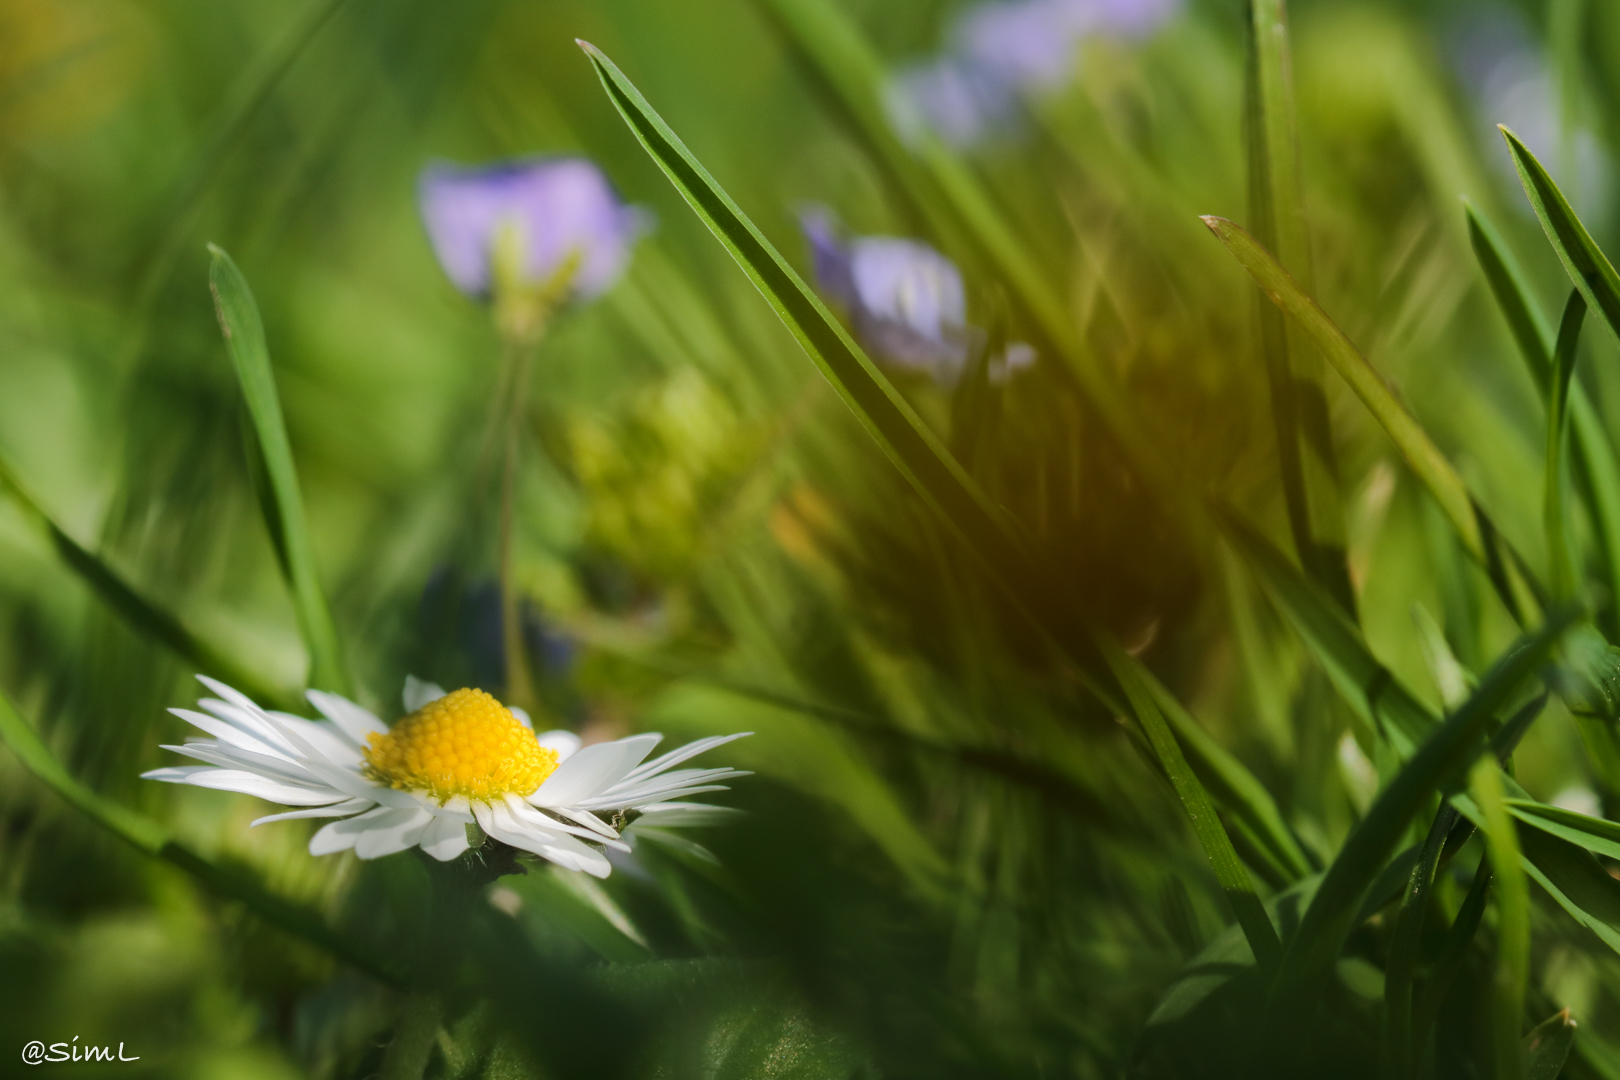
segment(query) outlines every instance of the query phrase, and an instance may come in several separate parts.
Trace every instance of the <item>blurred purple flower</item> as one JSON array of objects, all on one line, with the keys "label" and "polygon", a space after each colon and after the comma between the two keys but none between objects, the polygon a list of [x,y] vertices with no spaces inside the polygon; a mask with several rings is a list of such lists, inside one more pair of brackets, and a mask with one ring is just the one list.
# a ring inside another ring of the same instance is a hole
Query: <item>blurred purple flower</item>
[{"label": "blurred purple flower", "polygon": [[943,56],[902,69],[890,80],[885,96],[891,119],[902,138],[913,140],[924,125],[952,146],[966,146],[978,142],[1015,116],[1019,93],[1051,91],[1071,78],[1082,39],[1091,35],[1140,39],[1158,28],[1179,10],[1181,0],[1003,0],[972,5],[957,17],[950,32],[950,48]]},{"label": "blurred purple flower", "polygon": [[475,297],[489,296],[492,288],[492,260],[498,235],[508,227],[517,229],[526,283],[546,283],[572,258],[579,259],[568,296],[587,300],[605,291],[626,268],[634,241],[644,229],[644,214],[636,208],[623,204],[601,171],[589,160],[574,158],[521,159],[477,168],[437,162],[423,170],[418,183],[419,208],[434,250],[449,278],[462,292]]},{"label": "blurred purple flower", "polygon": [[817,207],[803,211],[800,221],[810,244],[815,277],[821,290],[847,309],[856,333],[866,347],[900,367],[929,372],[941,383],[953,382],[966,363],[970,342],[964,288],[960,272],[949,259],[922,242],[895,237],[871,236],[842,241],[837,236],[831,215]]}]

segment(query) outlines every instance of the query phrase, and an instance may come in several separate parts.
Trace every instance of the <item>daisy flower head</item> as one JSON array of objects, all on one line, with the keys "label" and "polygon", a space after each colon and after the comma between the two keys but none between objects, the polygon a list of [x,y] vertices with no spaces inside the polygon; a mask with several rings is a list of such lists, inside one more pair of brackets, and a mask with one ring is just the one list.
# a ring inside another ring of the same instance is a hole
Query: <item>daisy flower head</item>
[{"label": "daisy flower head", "polygon": [[173,708],[172,712],[211,737],[163,747],[206,764],[152,769],[144,778],[244,793],[299,808],[257,819],[252,825],[295,818],[336,818],[311,838],[310,854],[325,855],[351,849],[366,860],[418,847],[440,861],[452,861],[470,848],[466,826],[475,823],[491,838],[569,868],[606,878],[612,868],[602,849],[630,850],[621,837],[627,819],[644,815],[663,824],[704,824],[720,819],[724,810],[672,800],[727,788],[723,782],[747,774],[728,768],[676,768],[687,761],[743,734],[705,738],[647,761],[662,736],[648,733],[586,746],[570,731],[535,733],[526,714],[477,689],[444,690],[410,677],[404,691],[405,716],[390,728],[368,710],[338,695],[311,690],[307,697],[323,718],[315,721],[265,709],[222,682],[198,676],[218,696],[202,699],[199,711]]}]

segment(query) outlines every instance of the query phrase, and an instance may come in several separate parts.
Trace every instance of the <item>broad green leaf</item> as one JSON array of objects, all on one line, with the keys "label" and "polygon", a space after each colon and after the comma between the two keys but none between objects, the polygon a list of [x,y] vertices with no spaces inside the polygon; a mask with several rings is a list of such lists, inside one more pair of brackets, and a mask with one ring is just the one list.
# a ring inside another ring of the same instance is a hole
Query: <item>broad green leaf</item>
[{"label": "broad green leaf", "polygon": [[1359,629],[1339,607],[1312,582],[1306,579],[1273,545],[1228,508],[1217,508],[1216,518],[1229,542],[1255,573],[1270,598],[1306,644],[1346,702],[1363,719],[1391,743],[1401,757],[1409,757],[1440,721],[1401,685],[1398,679],[1372,655]]},{"label": "broad green leaf", "polygon": [[134,630],[163,644],[199,672],[215,676],[259,700],[295,709],[300,702],[296,695],[270,686],[187,629],[178,617],[137,590],[99,556],[78,543],[49,515],[4,459],[0,457],[0,488],[9,493],[26,518],[43,534],[64,564],[84,581],[99,598]]},{"label": "broad green leaf", "polygon": [[1579,291],[1572,291],[1563,314],[1548,376],[1546,454],[1544,489],[1544,526],[1547,532],[1552,596],[1565,601],[1574,593],[1578,582],[1577,564],[1567,506],[1569,393],[1576,363],[1579,337],[1587,306]]},{"label": "broad green leaf", "polygon": [[1285,954],[1267,1001],[1269,1030],[1286,1033],[1278,1046],[1286,1064],[1303,1038],[1326,979],[1341,949],[1363,897],[1399,841],[1414,814],[1435,789],[1454,777],[1484,749],[1486,732],[1497,709],[1541,667],[1561,637],[1583,613],[1573,606],[1556,610],[1538,632],[1506,653],[1481,680],[1480,688],[1422,746],[1387,785],[1340,850]]},{"label": "broad green leaf", "polygon": [[1578,1024],[1572,1019],[1569,1008],[1565,1008],[1534,1028],[1523,1038],[1524,1074],[1526,1080],[1556,1080],[1575,1045]]},{"label": "broad green leaf", "polygon": [[[1554,345],[1553,332],[1509,248],[1480,209],[1464,203],[1470,239],[1486,280],[1517,344],[1538,392],[1546,394]],[[1579,380],[1570,380],[1569,409],[1575,462],[1581,488],[1590,507],[1611,595],[1620,587],[1620,463],[1601,419]]]},{"label": "broad green leaf", "polygon": [[281,558],[310,660],[309,684],[315,688],[347,694],[348,681],[334,624],[316,570],[299,486],[259,310],[246,280],[224,249],[210,244],[212,258],[210,280],[217,316],[252,421],[270,497],[266,510],[267,522]]},{"label": "broad green leaf", "polygon": [[1301,326],[1390,437],[1414,473],[1433,495],[1470,553],[1483,564],[1488,558],[1475,506],[1458,474],[1383,378],[1342,331],[1254,236],[1229,220],[1207,215],[1203,220],[1279,309]]},{"label": "broad green leaf", "polygon": [[[958,535],[1005,590],[1040,625],[1043,608],[1027,550],[1013,526],[944,447],[820,301],[672,131],[623,73],[595,47],[581,41],[610,98],[638,139],[695,212],[736,261],[845,402],[908,481]],[[1254,897],[1253,886],[1213,811],[1193,818],[1196,831],[1229,894]],[[1206,807],[1208,798],[1172,737],[1159,759],[1179,791],[1194,791]],[[1144,683],[1130,681],[1124,689],[1144,726],[1149,733],[1163,721]],[[1275,936],[1268,921],[1253,916],[1254,905],[1245,900],[1237,913],[1246,930]],[[1134,659],[1108,664],[1115,678],[1136,668]],[[1118,648],[1103,630],[1092,632],[1102,648]],[[1075,659],[1094,676],[1107,676],[1084,658]],[[1263,936],[1255,950],[1263,957],[1270,951]]]},{"label": "broad green leaf", "polygon": [[[1281,477],[1295,546],[1306,572],[1348,611],[1355,611],[1355,597],[1349,581],[1337,469],[1319,358],[1304,340],[1290,340],[1294,334],[1275,307],[1257,299],[1260,340],[1268,374]],[[1308,230],[1301,187],[1285,0],[1248,0],[1246,124],[1250,226],[1308,292],[1314,290]]]},{"label": "broad green leaf", "polygon": [[1522,863],[1516,829],[1505,802],[1502,772],[1493,755],[1482,756],[1469,773],[1469,791],[1481,815],[1481,825],[1496,882],[1497,910],[1497,950],[1492,982],[1493,1037],[1497,1077],[1517,1077],[1523,1075],[1523,1049],[1520,1035],[1528,985],[1530,960],[1530,903],[1527,878]]},{"label": "broad green leaf", "polygon": [[261,883],[240,872],[221,868],[173,838],[162,825],[100,796],[85,787],[64,768],[4,694],[0,692],[0,739],[29,771],[75,809],[145,855],[172,863],[198,880],[207,890],[223,898],[240,901],[263,920],[307,941],[385,983],[398,984],[402,975],[390,964],[374,956],[353,939],[329,927],[318,913],[271,893]]},{"label": "broad green leaf", "polygon": [[1412,615],[1425,661],[1446,709],[1450,710],[1459,706],[1477,684],[1477,679],[1455,656],[1439,624],[1421,603],[1413,603]]},{"label": "broad green leaf", "polygon": [[1620,341],[1620,275],[1590,235],[1557,185],[1536,157],[1514,133],[1504,126],[1500,126],[1526,193],[1541,225],[1576,289],[1580,291],[1588,306],[1602,313],[1611,333]]}]

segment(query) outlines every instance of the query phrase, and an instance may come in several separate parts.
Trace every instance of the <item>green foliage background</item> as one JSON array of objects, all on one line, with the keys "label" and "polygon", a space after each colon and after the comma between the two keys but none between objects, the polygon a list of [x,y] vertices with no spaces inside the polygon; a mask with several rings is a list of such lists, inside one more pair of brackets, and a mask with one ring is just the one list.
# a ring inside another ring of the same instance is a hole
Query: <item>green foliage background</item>
[{"label": "green foliage background", "polygon": [[[1198,215],[1229,217],[1259,235],[1245,140],[1246,4],[1197,0],[1143,44],[1088,39],[1072,83],[1030,102],[1023,129],[973,153],[896,156],[847,92],[856,59],[818,50],[809,11],[835,13],[888,65],[935,51],[952,6],[923,0],[540,1],[6,0],[0,27],[0,689],[97,810],[53,792],[13,731],[0,755],[0,1061],[31,1039],[128,1046],[128,1075],[357,1077],[376,1074],[396,1033],[424,1023],[398,985],[431,977],[443,993],[427,1075],[737,1077],[1392,1075],[1391,971],[1412,972],[1418,1000],[1449,978],[1411,1068],[1427,1076],[1504,1076],[1521,1036],[1565,1007],[1581,1025],[1568,1061],[1524,1043],[1526,1076],[1620,1077],[1620,826],[1620,745],[1604,687],[1614,585],[1594,466],[1580,455],[1571,497],[1577,579],[1598,615],[1493,682],[1483,675],[1559,596],[1514,615],[1376,415],[1332,373],[1323,377],[1354,611],[1345,611],[1290,529],[1262,331],[1272,309]],[[309,858],[306,821],[249,830],[255,799],[137,780],[178,737],[202,662],[294,701],[311,665],[243,449],[253,430],[209,299],[209,241],[232,252],[261,309],[318,567],[357,700],[393,719],[404,675],[499,689],[488,421],[500,347],[487,315],[441,275],[416,216],[414,178],[431,158],[476,162],[529,153],[586,154],[658,222],[611,293],[558,319],[537,357],[519,508],[518,564],[547,711],[589,737],[757,733],[714,756],[756,773],[723,799],[748,815],[689,844],[642,842],[639,866],[599,884],[539,865],[454,909],[435,908],[415,856]],[[1549,329],[1572,286],[1454,58],[1459,25],[1510,16],[1553,75],[1567,148],[1581,131],[1605,155],[1620,122],[1620,14],[1608,4],[1299,0],[1289,10],[1309,264],[1278,254],[1406,404],[1532,581],[1556,580],[1544,509],[1548,411],[1476,257],[1460,195],[1499,231]],[[1028,564],[987,567],[885,456],[626,126],[576,37],[602,49],[794,268],[807,273],[796,208],[826,203],[856,231],[925,237],[964,267],[972,321],[998,340],[1036,340],[1040,363],[1001,385],[976,372],[953,391],[891,371],[900,395],[1006,515]],[[1205,789],[1290,958],[1260,971],[1233,917],[1243,899],[1177,801]],[[1620,432],[1620,359],[1597,272],[1574,380],[1595,433]],[[1513,779],[1467,770],[1484,745],[1462,742],[1403,815],[1392,809],[1443,716],[1496,731]],[[965,175],[1063,320],[1060,342],[950,193]],[[1389,835],[1345,904],[1345,934],[1312,938],[1304,911],[1380,827]],[[1464,821],[1403,938],[1400,885],[1448,804]],[[1600,244],[1615,247],[1613,190],[1583,189],[1573,151],[1543,158]],[[1311,946],[1329,959],[1297,1023],[1268,983]],[[1482,927],[1447,950],[1489,854],[1529,868],[1490,886]],[[144,623],[91,587],[109,569],[183,625]],[[1525,988],[1502,990],[1503,946],[1524,926],[1531,946]],[[1178,769],[1152,734],[1161,709],[1191,762]],[[1301,322],[1287,337],[1296,357],[1316,355]],[[1084,356],[1099,383],[1077,379],[1063,350]]]}]

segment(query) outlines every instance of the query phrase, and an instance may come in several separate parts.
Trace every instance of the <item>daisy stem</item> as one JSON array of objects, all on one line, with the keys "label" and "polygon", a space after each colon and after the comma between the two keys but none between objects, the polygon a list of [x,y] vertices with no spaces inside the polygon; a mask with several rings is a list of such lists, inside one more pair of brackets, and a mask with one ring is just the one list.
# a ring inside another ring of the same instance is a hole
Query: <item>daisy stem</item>
[{"label": "daisy stem", "polygon": [[419,1080],[424,1074],[439,1031],[442,1006],[437,995],[425,989],[411,991],[403,1006],[379,1074],[381,1080]]},{"label": "daisy stem", "polygon": [[534,713],[537,702],[522,631],[521,602],[514,575],[513,558],[513,526],[516,476],[533,344],[515,335],[506,337],[509,399],[504,420],[505,440],[499,523],[499,562],[502,633],[506,681],[505,694],[507,702]]}]

